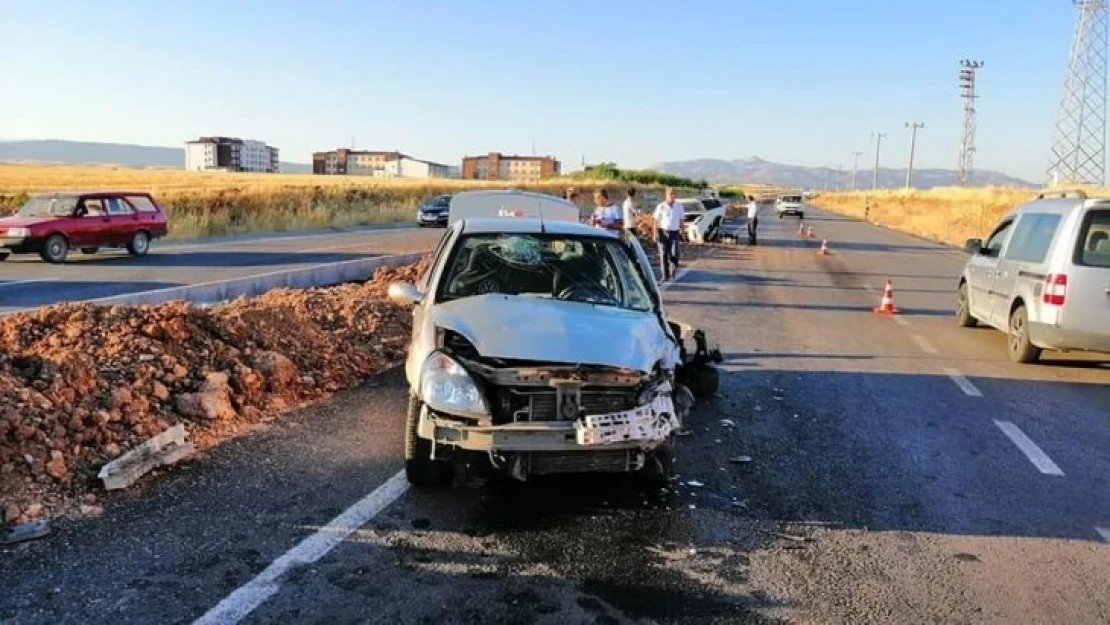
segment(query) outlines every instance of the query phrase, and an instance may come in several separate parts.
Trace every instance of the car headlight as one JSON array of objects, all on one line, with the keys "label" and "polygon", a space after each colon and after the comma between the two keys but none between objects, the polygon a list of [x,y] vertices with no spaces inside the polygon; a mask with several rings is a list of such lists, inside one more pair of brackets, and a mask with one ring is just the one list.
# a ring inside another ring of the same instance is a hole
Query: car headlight
[{"label": "car headlight", "polygon": [[433,409],[449,413],[475,415],[488,415],[489,413],[481,392],[474,380],[466,370],[453,359],[442,352],[435,351],[425,360],[421,372],[421,396],[425,404]]},{"label": "car headlight", "polygon": [[26,238],[31,236],[31,232],[29,228],[10,228],[6,231],[8,232],[8,236]]}]

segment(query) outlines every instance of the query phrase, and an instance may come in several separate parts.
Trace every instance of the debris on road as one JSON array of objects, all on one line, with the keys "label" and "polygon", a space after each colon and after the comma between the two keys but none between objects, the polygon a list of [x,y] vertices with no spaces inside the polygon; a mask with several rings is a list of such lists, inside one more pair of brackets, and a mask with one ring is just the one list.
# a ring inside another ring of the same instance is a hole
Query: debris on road
[{"label": "debris on road", "polygon": [[44,537],[50,534],[51,530],[49,522],[45,519],[40,519],[35,521],[14,526],[2,534],[0,534],[0,545],[11,545]]},{"label": "debris on road", "polygon": [[736,456],[729,459],[729,463],[739,464],[748,463],[752,462],[752,458],[750,456],[742,455],[740,456]]},{"label": "debris on road", "polygon": [[183,425],[178,424],[145,442],[117,459],[103,466],[98,476],[103,482],[106,490],[114,490],[128,487],[143,475],[157,467],[170,465],[189,457],[196,451],[194,445],[185,441],[187,434]]},{"label": "debris on road", "polygon": [[705,486],[705,484],[701,482],[695,480],[691,480],[687,482],[686,481],[686,485],[691,487],[700,488]]},{"label": "debris on road", "polygon": [[732,428],[730,427],[735,427],[736,425],[735,421],[731,419],[722,419],[721,418],[720,423],[722,426]]},{"label": "debris on road", "polygon": [[283,289],[204,308],[181,302],[139,306],[99,306],[89,303],[58,304],[0,318],[0,499],[4,523],[13,525],[33,520],[40,515],[79,514],[82,495],[98,487],[97,470],[173,426],[185,424],[197,449],[205,448],[307,402],[316,401],[397,364],[404,358],[407,335],[411,332],[411,311],[387,300],[386,291],[392,281],[417,281],[430,260],[426,259],[398,269],[379,269],[368,282],[305,290]]}]

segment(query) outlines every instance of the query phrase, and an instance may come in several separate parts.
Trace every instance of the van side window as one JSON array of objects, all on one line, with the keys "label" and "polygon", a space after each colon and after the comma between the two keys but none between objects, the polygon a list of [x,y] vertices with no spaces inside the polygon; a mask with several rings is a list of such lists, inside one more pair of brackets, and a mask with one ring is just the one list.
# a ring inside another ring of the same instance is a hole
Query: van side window
[{"label": "van side window", "polygon": [[1044,261],[1052,242],[1061,219],[1061,215],[1053,214],[1029,213],[1021,216],[1014,228],[1012,237],[1006,249],[1005,259],[1033,263],[1039,263]]},{"label": "van side window", "polygon": [[1110,210],[1092,210],[1085,217],[1078,241],[1074,261],[1077,265],[1110,268]]},{"label": "van side window", "polygon": [[984,245],[985,255],[993,257],[998,257],[1005,243],[1006,239],[1010,232],[1014,221],[1009,221],[1000,225],[992,234]]}]

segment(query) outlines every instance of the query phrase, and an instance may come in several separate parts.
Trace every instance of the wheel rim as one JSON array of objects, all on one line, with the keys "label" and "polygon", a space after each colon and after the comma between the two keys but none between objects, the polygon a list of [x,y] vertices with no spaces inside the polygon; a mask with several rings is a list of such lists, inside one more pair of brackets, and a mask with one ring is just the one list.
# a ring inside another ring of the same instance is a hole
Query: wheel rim
[{"label": "wheel rim", "polygon": [[147,249],[148,241],[146,235],[142,233],[140,233],[135,236],[134,246],[137,252],[143,252]]},{"label": "wheel rim", "polygon": [[956,312],[957,316],[961,318],[965,316],[967,303],[967,296],[965,288],[961,288],[958,293]]},{"label": "wheel rim", "polygon": [[49,249],[51,257],[56,258],[60,258],[63,252],[63,247],[60,241],[55,240],[50,243]]},{"label": "wheel rim", "polygon": [[1020,351],[1024,342],[1024,322],[1021,316],[1015,313],[1011,321],[1010,347],[1012,351],[1016,352]]}]

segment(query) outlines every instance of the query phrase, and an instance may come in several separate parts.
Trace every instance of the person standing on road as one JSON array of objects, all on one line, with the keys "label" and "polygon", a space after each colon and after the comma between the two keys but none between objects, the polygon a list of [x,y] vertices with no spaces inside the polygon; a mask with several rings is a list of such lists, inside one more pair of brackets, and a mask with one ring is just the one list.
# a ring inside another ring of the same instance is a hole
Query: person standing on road
[{"label": "person standing on road", "polygon": [[591,218],[591,223],[596,226],[604,229],[618,231],[622,229],[623,225],[622,216],[619,208],[610,201],[608,193],[605,189],[600,189],[595,192],[594,199],[596,206],[595,210]]},{"label": "person standing on road", "polygon": [[680,229],[684,219],[684,210],[681,204],[676,202],[676,191],[672,188],[667,188],[664,202],[660,203],[656,208],[653,214],[655,238],[658,248],[663,282],[673,280],[673,275],[678,266],[680,253],[679,245]]},{"label": "person standing on road", "polygon": [[623,221],[624,229],[635,235],[637,228],[638,211],[635,204],[635,198],[636,190],[633,188],[629,188],[626,193],[626,197],[622,205]]},{"label": "person standing on road", "polygon": [[747,228],[749,243],[751,245],[757,245],[757,231],[758,225],[759,203],[756,197],[749,195],[747,209]]}]

